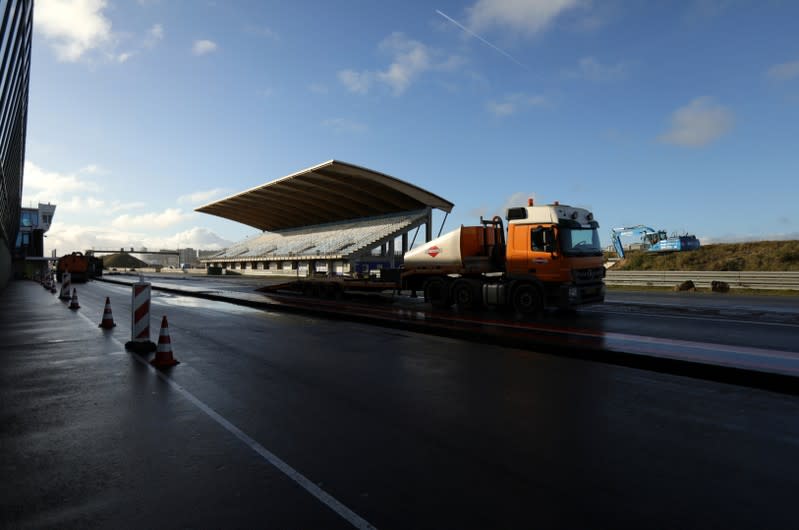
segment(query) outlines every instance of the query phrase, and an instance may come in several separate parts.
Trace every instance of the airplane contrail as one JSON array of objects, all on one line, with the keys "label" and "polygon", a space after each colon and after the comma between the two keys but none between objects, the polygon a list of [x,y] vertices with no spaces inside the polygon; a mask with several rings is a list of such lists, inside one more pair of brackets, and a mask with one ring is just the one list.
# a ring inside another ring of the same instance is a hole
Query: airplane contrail
[{"label": "airplane contrail", "polygon": [[461,29],[468,34],[478,39],[495,50],[508,58],[520,66],[528,70],[530,69],[514,57],[508,53],[467,28],[438,9],[436,13],[443,17]]}]

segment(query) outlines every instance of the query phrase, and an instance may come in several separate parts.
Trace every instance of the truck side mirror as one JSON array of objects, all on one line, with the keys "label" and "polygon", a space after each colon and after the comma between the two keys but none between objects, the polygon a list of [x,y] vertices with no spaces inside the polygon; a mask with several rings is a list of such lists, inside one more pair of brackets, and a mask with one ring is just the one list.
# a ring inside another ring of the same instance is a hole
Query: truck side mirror
[{"label": "truck side mirror", "polygon": [[554,238],[554,231],[550,228],[542,229],[543,241],[544,241],[543,248],[545,252],[554,253],[555,249]]},{"label": "truck side mirror", "polygon": [[554,253],[555,249],[554,238],[554,233],[550,230],[545,230],[545,243],[544,248],[545,252]]}]

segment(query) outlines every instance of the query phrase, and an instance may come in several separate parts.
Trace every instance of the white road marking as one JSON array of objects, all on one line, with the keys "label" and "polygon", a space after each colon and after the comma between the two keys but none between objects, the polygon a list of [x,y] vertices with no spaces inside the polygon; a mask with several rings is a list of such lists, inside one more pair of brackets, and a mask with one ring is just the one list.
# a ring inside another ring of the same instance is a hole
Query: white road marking
[{"label": "white road marking", "polygon": [[[233,435],[309,493],[355,527],[361,529],[375,529],[375,527],[318,486],[273,453],[268,450],[186,389],[149,364],[145,359],[135,353],[129,353],[132,357],[152,371],[158,377],[187,399],[226,430]],[[126,352],[123,343],[111,336],[111,340],[119,346],[122,352]],[[93,327],[98,326],[82,313],[77,314]]]}]

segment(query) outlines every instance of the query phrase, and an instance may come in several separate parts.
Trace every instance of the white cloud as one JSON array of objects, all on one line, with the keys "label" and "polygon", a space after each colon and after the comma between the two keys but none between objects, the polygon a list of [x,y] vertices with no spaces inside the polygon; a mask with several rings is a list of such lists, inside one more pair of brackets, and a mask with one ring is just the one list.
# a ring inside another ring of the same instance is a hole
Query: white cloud
[{"label": "white cloud", "polygon": [[102,12],[106,7],[106,0],[38,0],[35,4],[34,23],[36,30],[42,34],[56,52],[56,56],[60,61],[71,62],[78,61],[87,51],[100,47],[113,39],[112,25]]},{"label": "white cloud", "polygon": [[623,63],[618,63],[614,65],[607,65],[603,64],[593,57],[589,57],[580,58],[576,69],[567,71],[566,76],[571,78],[582,79],[597,82],[605,82],[621,80],[627,75],[627,66]]},{"label": "white cloud", "polygon": [[164,34],[164,30],[162,24],[154,24],[147,32],[143,43],[144,47],[150,49],[156,46],[159,41],[163,40]]},{"label": "white cloud", "polygon": [[767,72],[767,76],[772,79],[778,81],[784,81],[799,77],[799,61],[794,61],[785,63],[777,64],[769,68]]},{"label": "white cloud", "polygon": [[336,118],[334,119],[329,119],[322,122],[322,126],[329,128],[336,133],[360,133],[365,132],[368,128],[366,124],[341,118]]},{"label": "white cloud", "polygon": [[225,190],[221,188],[214,188],[214,189],[198,191],[178,197],[178,202],[182,204],[184,203],[193,204],[202,204],[206,203],[213,198],[224,194]]},{"label": "white cloud", "polygon": [[111,226],[118,228],[129,228],[133,227],[154,228],[165,228],[185,221],[191,218],[191,214],[184,214],[181,209],[168,208],[160,213],[154,212],[135,216],[124,214],[118,217],[111,222]]},{"label": "white cloud", "polygon": [[530,108],[544,106],[548,103],[544,96],[518,93],[506,96],[503,100],[499,101],[492,100],[487,103],[487,109],[496,116],[501,117],[509,116]]},{"label": "white cloud", "polygon": [[183,248],[188,247],[205,250],[220,250],[231,246],[234,242],[225,239],[205,228],[199,227],[194,227],[173,235],[158,242],[158,248]]},{"label": "white cloud", "polygon": [[216,51],[218,47],[216,43],[212,41],[208,40],[198,40],[194,41],[192,50],[195,55],[200,56],[208,54]]},{"label": "white cloud", "polygon": [[414,81],[425,72],[433,70],[440,71],[453,71],[459,68],[464,62],[463,58],[456,56],[443,57],[443,53],[418,41],[410,39],[400,32],[395,32],[381,42],[378,49],[384,53],[392,56],[392,61],[385,70],[360,72],[349,69],[339,71],[337,75],[339,80],[349,90],[354,93],[365,94],[369,91],[374,82],[383,83],[391,89],[394,95],[402,95]]},{"label": "white cloud", "polygon": [[90,164],[78,170],[80,174],[98,175],[108,173],[102,168],[96,164]]},{"label": "white cloud", "polygon": [[205,250],[218,250],[229,247],[232,243],[205,228],[195,227],[181,232],[166,236],[151,235],[140,233],[115,229],[110,231],[108,227],[100,226],[61,223],[57,215],[45,241],[47,254],[54,249],[61,255],[74,251],[97,250],[112,250],[122,248],[172,249],[188,247]]},{"label": "white cloud", "polygon": [[532,198],[534,200],[534,204],[538,202],[536,194],[532,192],[517,192],[507,197],[500,209],[501,215],[504,215],[507,209],[513,207],[520,207],[528,205],[528,199]]},{"label": "white cloud", "polygon": [[110,214],[120,211],[145,208],[146,204],[145,202],[135,202],[123,203],[117,200],[113,201],[105,207],[105,213]]},{"label": "white cloud", "polygon": [[346,88],[352,92],[362,94],[366,94],[368,91],[372,82],[373,74],[366,72],[357,72],[353,70],[347,69],[338,72],[337,76],[340,82],[345,85]]},{"label": "white cloud", "polygon": [[507,29],[519,34],[530,36],[543,31],[559,16],[565,12],[584,5],[584,0],[478,0],[476,4],[467,9],[470,29],[476,32],[489,29]]},{"label": "white cloud", "polygon": [[394,55],[394,60],[387,70],[376,73],[377,79],[385,83],[391,87],[395,95],[403,93],[414,79],[423,72],[431,68],[431,62],[430,53],[427,46],[417,41],[408,39],[401,33],[394,33],[381,43],[380,48]]},{"label": "white cloud", "polygon": [[135,52],[127,52],[119,54],[115,57],[116,61],[120,63],[124,63],[129,59],[137,53]]},{"label": "white cloud", "polygon": [[490,101],[487,105],[488,110],[497,116],[507,116],[512,114],[516,111],[516,107],[513,103],[507,102],[500,102]]},{"label": "white cloud", "polygon": [[76,196],[72,196],[68,201],[58,201],[56,205],[59,213],[69,212],[70,213],[79,213],[87,210],[97,210],[102,208],[106,205],[104,201],[95,197],[87,196],[88,197]]},{"label": "white cloud", "polygon": [[62,194],[67,191],[73,191],[94,188],[94,184],[90,181],[81,179],[78,175],[61,173],[44,170],[27,159],[24,166],[23,193],[32,190],[40,190],[49,193],[54,197]]},{"label": "white cloud", "polygon": [[329,93],[328,87],[325,85],[316,83],[308,84],[308,90],[313,93],[323,95]]},{"label": "white cloud", "polygon": [[731,129],[734,124],[733,113],[725,107],[715,104],[710,97],[698,97],[685,106],[678,109],[672,114],[670,130],[658,137],[661,142],[682,146],[691,147],[703,146],[712,142]]}]

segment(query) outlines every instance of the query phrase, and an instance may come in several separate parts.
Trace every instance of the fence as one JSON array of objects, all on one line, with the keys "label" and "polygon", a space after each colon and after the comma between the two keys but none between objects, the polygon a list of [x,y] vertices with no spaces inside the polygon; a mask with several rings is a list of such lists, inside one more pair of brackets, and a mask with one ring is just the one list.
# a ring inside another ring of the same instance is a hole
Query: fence
[{"label": "fence", "polygon": [[717,272],[711,271],[615,271],[608,269],[605,281],[606,285],[631,286],[652,286],[673,287],[687,280],[693,281],[696,287],[709,288],[712,281],[724,281],[732,288],[741,288],[771,290],[799,290],[799,272],[762,272],[730,271]]}]

